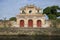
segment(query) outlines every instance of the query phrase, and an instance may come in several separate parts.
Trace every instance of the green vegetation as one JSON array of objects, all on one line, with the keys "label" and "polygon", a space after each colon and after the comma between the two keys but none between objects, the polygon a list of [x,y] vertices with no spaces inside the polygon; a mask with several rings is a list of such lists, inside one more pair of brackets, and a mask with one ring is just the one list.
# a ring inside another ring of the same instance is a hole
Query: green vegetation
[{"label": "green vegetation", "polygon": [[58,6],[49,6],[51,7],[47,7],[43,10],[43,14],[46,14],[48,17],[50,21],[51,19],[52,25],[52,27],[56,27],[55,28],[60,26],[60,19],[56,18],[59,17],[60,17],[60,7]]},{"label": "green vegetation", "polygon": [[59,10],[60,10],[60,7],[58,6],[49,6],[51,7],[46,7],[43,11],[43,13],[47,15],[49,18],[50,19],[58,19],[56,18],[60,16],[60,12],[56,12]]},{"label": "green vegetation", "polygon": [[51,27],[60,28],[59,24],[60,26],[60,19],[54,19],[56,20],[51,20],[53,26]]},{"label": "green vegetation", "polygon": [[12,17],[8,20],[12,21],[16,21],[16,17]]}]

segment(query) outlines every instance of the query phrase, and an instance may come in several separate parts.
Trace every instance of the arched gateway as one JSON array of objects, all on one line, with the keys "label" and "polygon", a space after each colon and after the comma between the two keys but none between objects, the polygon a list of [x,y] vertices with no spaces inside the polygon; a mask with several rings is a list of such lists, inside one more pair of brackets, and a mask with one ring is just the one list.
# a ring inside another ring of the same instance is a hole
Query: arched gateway
[{"label": "arched gateway", "polygon": [[24,27],[24,20],[20,20],[20,27]]},{"label": "arched gateway", "polygon": [[28,20],[28,27],[33,27],[33,20]]},{"label": "arched gateway", "polygon": [[41,27],[42,23],[41,20],[37,20],[37,27]]},{"label": "arched gateway", "polygon": [[[40,28],[41,27],[42,28],[47,26],[46,17],[45,19],[45,14],[43,14],[43,10],[42,9],[37,7],[33,5],[29,5],[22,7],[20,10],[20,15],[19,13],[16,17],[17,21],[17,26],[27,28],[31,28],[29,27],[34,28]],[[49,24],[48,23],[48,25],[49,25]]]}]

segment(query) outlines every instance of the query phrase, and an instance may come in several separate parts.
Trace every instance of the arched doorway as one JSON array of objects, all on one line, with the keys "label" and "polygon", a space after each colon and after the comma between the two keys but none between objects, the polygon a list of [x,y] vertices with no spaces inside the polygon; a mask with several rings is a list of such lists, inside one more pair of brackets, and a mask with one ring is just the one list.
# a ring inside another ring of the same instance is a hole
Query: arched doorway
[{"label": "arched doorway", "polygon": [[33,20],[28,20],[28,27],[33,27]]},{"label": "arched doorway", "polygon": [[24,27],[24,20],[20,20],[20,27]]},{"label": "arched doorway", "polygon": [[42,23],[41,20],[37,20],[37,27],[41,27]]}]

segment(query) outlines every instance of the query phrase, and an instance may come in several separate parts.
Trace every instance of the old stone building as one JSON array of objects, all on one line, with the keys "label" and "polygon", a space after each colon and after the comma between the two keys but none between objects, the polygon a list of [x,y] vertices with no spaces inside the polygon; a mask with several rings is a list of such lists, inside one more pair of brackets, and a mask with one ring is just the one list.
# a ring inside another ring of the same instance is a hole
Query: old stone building
[{"label": "old stone building", "polygon": [[42,9],[39,8],[33,5],[26,5],[28,6],[24,6],[23,8],[20,8],[20,13],[16,16],[17,20],[16,28],[17,27],[19,27],[24,28],[22,27],[27,28],[45,28],[50,26],[50,25],[48,21],[46,21],[45,14],[44,15]]}]

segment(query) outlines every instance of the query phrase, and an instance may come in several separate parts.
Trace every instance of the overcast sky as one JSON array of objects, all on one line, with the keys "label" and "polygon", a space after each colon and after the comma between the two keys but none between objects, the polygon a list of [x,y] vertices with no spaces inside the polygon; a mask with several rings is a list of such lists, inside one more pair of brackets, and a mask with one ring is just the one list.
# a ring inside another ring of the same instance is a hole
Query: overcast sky
[{"label": "overcast sky", "polygon": [[38,7],[42,8],[43,9],[47,7],[48,6],[50,6],[55,5],[60,6],[60,0],[0,0],[0,19],[3,19],[5,17],[8,19],[9,18],[17,15],[17,13],[18,15],[20,10],[18,9],[28,4],[33,4],[37,6]]}]

